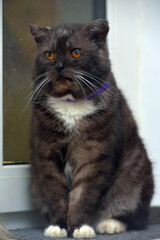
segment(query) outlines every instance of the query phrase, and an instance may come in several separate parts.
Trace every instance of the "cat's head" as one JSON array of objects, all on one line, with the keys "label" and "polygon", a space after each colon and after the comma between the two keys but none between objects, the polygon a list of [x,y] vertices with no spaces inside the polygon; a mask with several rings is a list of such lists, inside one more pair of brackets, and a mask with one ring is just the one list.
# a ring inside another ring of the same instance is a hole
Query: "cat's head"
[{"label": "cat's head", "polygon": [[54,97],[59,98],[71,94],[76,99],[84,99],[104,84],[105,79],[110,66],[105,42],[107,34],[109,30],[107,20],[99,19],[85,25],[79,24],[67,24],[52,28],[46,27],[42,27],[35,25],[30,25],[30,30],[37,44],[38,50],[35,63],[34,81],[36,90],[35,95],[47,94]]}]

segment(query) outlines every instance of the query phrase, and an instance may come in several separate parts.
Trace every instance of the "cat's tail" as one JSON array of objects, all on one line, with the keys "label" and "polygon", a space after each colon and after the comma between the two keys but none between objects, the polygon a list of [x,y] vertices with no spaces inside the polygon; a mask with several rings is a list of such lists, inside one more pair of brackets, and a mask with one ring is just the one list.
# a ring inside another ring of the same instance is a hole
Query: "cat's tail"
[{"label": "cat's tail", "polygon": [[14,240],[13,236],[0,224],[0,240]]},{"label": "cat's tail", "polygon": [[150,212],[149,220],[149,224],[160,224],[160,207],[151,207]]}]

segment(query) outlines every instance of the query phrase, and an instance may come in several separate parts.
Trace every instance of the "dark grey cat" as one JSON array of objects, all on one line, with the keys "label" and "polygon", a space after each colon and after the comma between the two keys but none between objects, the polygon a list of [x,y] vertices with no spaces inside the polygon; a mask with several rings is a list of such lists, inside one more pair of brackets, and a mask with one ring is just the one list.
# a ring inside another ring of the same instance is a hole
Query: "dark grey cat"
[{"label": "dark grey cat", "polygon": [[49,225],[45,230],[45,236],[52,237],[65,237],[69,234],[75,238],[95,238],[96,232],[101,234],[105,233],[112,234],[121,232],[127,229],[142,229],[146,227],[149,213],[149,207],[153,191],[153,182],[151,164],[148,158],[142,141],[138,134],[137,127],[126,101],[117,86],[111,70],[105,40],[109,29],[107,21],[99,19],[85,25],[77,24],[68,24],[51,28],[30,25],[30,29],[36,41],[38,48],[34,71],[34,89],[32,101],[32,108],[33,112],[31,137],[32,157],[32,170],[33,176],[32,193],[40,209],[48,217]]}]

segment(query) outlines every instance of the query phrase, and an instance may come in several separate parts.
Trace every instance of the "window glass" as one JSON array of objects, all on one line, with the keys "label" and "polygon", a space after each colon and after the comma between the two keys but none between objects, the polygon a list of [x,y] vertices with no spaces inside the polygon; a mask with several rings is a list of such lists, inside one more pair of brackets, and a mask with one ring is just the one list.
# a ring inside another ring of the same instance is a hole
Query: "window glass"
[{"label": "window glass", "polygon": [[4,140],[3,146],[4,164],[17,163],[29,163],[29,130],[31,113],[29,104],[27,104],[32,87],[32,69],[34,56],[36,52],[36,47],[32,37],[29,31],[28,25],[32,23],[43,26],[53,26],[64,23],[87,23],[99,17],[104,18],[105,16],[105,1],[101,0],[97,1],[93,0],[35,0],[33,1],[29,0],[25,1],[17,0],[12,1],[6,0],[3,3],[3,102]]}]

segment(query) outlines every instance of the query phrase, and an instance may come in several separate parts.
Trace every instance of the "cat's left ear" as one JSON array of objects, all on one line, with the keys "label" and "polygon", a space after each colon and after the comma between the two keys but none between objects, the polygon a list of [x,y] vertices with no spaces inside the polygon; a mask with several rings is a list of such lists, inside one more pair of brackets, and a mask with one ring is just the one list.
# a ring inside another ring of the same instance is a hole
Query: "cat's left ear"
[{"label": "cat's left ear", "polygon": [[31,24],[29,25],[31,34],[33,35],[35,40],[38,46],[42,41],[44,41],[46,37],[46,36],[49,31],[49,28],[45,27],[43,27],[33,24]]},{"label": "cat's left ear", "polygon": [[83,33],[88,36],[89,36],[91,40],[95,40],[97,42],[105,42],[106,38],[106,36],[109,31],[108,21],[104,19],[98,19],[86,25],[82,28]]}]

